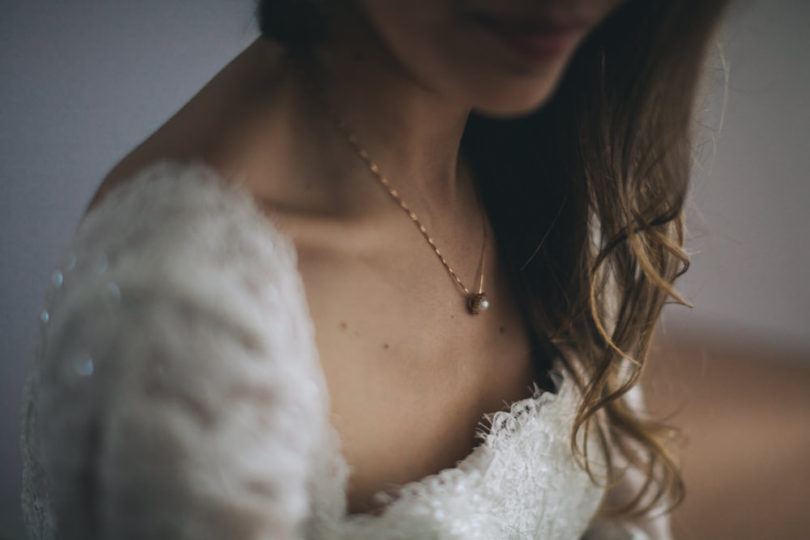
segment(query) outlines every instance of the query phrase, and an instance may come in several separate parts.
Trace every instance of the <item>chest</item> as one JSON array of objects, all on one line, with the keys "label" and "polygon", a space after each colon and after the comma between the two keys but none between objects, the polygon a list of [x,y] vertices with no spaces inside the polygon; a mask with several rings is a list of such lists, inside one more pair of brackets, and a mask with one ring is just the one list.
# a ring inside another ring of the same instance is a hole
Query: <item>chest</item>
[{"label": "chest", "polygon": [[491,271],[487,293],[491,301],[490,309],[474,317],[465,312],[463,295],[454,286],[437,260],[426,259],[428,264],[413,263],[398,273],[396,261],[386,268],[364,258],[340,256],[298,245],[299,269],[304,281],[309,309],[315,327],[316,343],[330,395],[331,421],[340,436],[343,455],[351,469],[347,492],[350,513],[374,511],[373,494],[454,466],[478,445],[475,434],[484,413],[507,409],[510,403],[531,396],[530,387],[537,375],[532,356],[528,331],[502,272]]}]

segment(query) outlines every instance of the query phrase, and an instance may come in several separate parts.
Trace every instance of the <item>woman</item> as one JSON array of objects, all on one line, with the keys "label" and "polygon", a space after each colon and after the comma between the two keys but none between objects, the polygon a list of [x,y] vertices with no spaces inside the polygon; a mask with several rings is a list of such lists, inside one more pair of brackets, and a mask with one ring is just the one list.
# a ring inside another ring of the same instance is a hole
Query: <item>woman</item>
[{"label": "woman", "polygon": [[661,306],[684,267],[682,208],[688,177],[688,132],[692,98],[704,51],[723,1],[587,0],[571,2],[262,0],[259,11],[263,37],[246,49],[165,125],[118,164],[101,185],[53,277],[26,400],[24,507],[33,538],[548,538],[668,536],[665,510],[683,495],[677,470],[665,446],[665,429],[641,416],[637,383]]}]

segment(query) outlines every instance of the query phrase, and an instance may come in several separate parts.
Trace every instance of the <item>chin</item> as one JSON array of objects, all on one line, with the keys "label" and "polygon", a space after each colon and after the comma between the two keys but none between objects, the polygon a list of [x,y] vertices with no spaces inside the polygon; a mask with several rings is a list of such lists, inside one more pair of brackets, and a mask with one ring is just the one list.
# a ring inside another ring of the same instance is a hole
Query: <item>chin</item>
[{"label": "chin", "polygon": [[466,98],[473,104],[472,109],[483,115],[505,117],[516,117],[531,114],[544,105],[554,93],[564,73],[566,62],[558,62],[553,65],[532,71],[522,71],[478,73],[474,80],[469,80],[465,87],[475,89],[472,95],[468,92]]},{"label": "chin", "polygon": [[543,85],[536,85],[520,88],[509,88],[506,84],[483,96],[479,96],[473,101],[477,104],[473,107],[474,112],[487,116],[509,118],[529,115],[543,106],[551,97],[556,86],[556,82]]}]

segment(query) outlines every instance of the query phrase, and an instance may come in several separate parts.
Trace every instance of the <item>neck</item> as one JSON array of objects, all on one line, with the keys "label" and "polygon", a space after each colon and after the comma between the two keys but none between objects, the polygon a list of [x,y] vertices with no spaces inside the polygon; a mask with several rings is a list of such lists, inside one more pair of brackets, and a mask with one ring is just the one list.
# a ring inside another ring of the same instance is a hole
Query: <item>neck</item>
[{"label": "neck", "polygon": [[[349,157],[348,161],[340,159],[330,165],[332,189],[340,189],[342,185],[356,193],[356,177],[358,173],[367,177],[370,173],[335,124],[331,110],[378,166],[381,172],[410,205],[419,205],[428,213],[448,205],[461,205],[465,201],[462,168],[459,158],[461,139],[470,109],[452,102],[434,90],[421,84],[380,48],[369,47],[354,41],[339,49],[319,50],[312,61],[301,63],[287,62],[295,100],[301,101],[295,109],[313,111],[318,118],[312,118],[313,125],[321,124],[320,135],[338,145],[337,152]],[[330,146],[330,141],[323,140],[321,147]]]}]

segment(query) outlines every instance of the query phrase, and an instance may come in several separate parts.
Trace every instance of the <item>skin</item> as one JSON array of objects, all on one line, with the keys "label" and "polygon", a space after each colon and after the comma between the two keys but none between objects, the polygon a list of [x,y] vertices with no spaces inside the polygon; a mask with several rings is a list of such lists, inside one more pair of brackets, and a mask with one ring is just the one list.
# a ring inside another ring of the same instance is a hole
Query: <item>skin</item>
[{"label": "skin", "polygon": [[276,226],[295,242],[320,357],[330,394],[332,422],[343,440],[343,454],[352,469],[347,492],[350,513],[378,511],[371,495],[391,485],[405,483],[453,466],[478,444],[473,434],[484,413],[505,409],[507,404],[531,395],[530,384],[540,376],[533,371],[526,328],[505,278],[489,222],[484,285],[492,306],[475,318],[465,313],[464,298],[422,236],[318,107],[305,80],[320,76],[322,91],[423,224],[464,283],[472,290],[482,246],[482,216],[475,200],[471,174],[458,153],[466,117],[474,110],[500,115],[525,114],[541,106],[554,89],[577,43],[616,6],[617,0],[581,0],[575,10],[589,22],[563,52],[541,61],[527,59],[469,17],[474,13],[507,11],[569,17],[574,2],[461,2],[450,0],[361,0],[356,11],[338,13],[332,42],[315,50],[322,71],[307,74],[289,64],[281,47],[257,40],[212,79],[186,106],[110,171],[90,204],[95,205],[110,188],[157,159],[204,160],[228,178],[238,173]]}]

